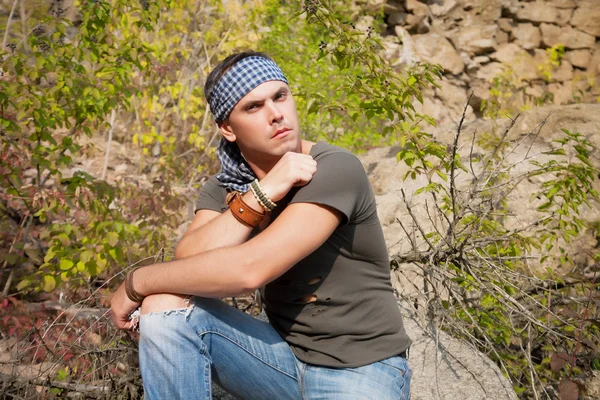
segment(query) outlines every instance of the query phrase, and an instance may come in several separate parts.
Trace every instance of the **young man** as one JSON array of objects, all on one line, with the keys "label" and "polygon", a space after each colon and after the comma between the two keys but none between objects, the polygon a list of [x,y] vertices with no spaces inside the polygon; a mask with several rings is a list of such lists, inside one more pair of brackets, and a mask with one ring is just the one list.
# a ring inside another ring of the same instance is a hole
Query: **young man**
[{"label": "young man", "polygon": [[[201,188],[195,218],[176,248],[176,260],[131,271],[111,301],[113,322],[121,329],[132,329],[135,323],[127,316],[141,304],[140,333],[140,362],[146,399],[211,399],[211,381],[215,381],[229,392],[243,399],[409,399],[410,374],[405,355],[410,344],[391,286],[388,256],[370,184],[358,159],[349,152],[323,142],[315,143],[301,140],[296,107],[285,77],[277,65],[263,53],[249,52],[228,56],[209,76],[204,91],[223,137],[218,152],[223,171]],[[216,299],[245,293],[262,287],[268,323],[256,320]]]}]

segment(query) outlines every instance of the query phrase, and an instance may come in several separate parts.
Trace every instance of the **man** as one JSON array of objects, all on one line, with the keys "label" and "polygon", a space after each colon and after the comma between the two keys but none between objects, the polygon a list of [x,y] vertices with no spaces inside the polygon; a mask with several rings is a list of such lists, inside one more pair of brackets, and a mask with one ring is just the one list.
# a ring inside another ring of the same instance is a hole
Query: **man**
[{"label": "man", "polygon": [[[235,396],[247,399],[409,399],[410,372],[405,358],[410,342],[404,330],[400,313],[391,287],[388,255],[376,210],[374,196],[362,165],[351,153],[323,142],[315,143],[301,140],[297,111],[285,77],[277,65],[263,53],[247,52],[229,56],[210,73],[205,86],[205,95],[223,136],[218,152],[223,171],[201,188],[195,217],[176,249],[176,260],[131,271],[111,301],[113,322],[121,329],[133,329],[135,322],[127,316],[141,304],[140,333],[140,363],[146,399],[211,399],[211,384],[214,380]],[[262,287],[269,325],[222,303],[218,298],[246,293]]]}]

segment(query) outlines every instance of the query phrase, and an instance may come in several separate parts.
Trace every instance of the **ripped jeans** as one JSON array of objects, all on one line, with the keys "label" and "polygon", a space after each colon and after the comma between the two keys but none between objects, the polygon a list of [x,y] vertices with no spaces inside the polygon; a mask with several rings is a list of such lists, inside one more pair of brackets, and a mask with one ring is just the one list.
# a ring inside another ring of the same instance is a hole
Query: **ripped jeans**
[{"label": "ripped jeans", "polygon": [[216,299],[192,298],[187,308],[142,315],[140,319],[140,363],[146,400],[197,399],[212,399],[211,386],[214,381],[228,392],[241,399],[276,400],[292,399],[409,400],[411,372],[404,357],[396,356],[358,368],[335,368],[318,366],[304,363],[297,359],[288,345],[268,323],[260,321]]}]

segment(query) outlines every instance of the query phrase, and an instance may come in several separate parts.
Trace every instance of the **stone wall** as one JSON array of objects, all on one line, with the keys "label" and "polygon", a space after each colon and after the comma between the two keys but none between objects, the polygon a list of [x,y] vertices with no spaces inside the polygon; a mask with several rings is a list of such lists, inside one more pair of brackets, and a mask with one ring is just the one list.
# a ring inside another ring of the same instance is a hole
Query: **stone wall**
[{"label": "stone wall", "polygon": [[[597,102],[600,97],[600,9],[598,0],[370,0],[371,7],[384,7],[388,35],[384,39],[387,56],[398,69],[419,60],[439,64],[445,69],[441,88],[429,91],[421,110],[435,118],[441,124],[455,120],[466,102],[468,93],[474,91],[477,97],[472,103],[475,116],[479,115],[480,101],[489,98],[493,78],[505,73],[515,87],[507,93],[518,110],[525,108],[545,99],[546,103],[567,104],[578,102]],[[551,65],[547,49],[562,43],[566,50],[559,66]],[[361,22],[367,24],[373,21],[368,18]]]}]

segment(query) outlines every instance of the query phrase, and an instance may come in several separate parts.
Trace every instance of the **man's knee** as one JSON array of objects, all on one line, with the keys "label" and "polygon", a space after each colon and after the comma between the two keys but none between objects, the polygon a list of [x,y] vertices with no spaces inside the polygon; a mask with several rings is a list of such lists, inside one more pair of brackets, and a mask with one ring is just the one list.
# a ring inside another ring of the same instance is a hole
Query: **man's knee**
[{"label": "man's knee", "polygon": [[162,312],[177,309],[186,308],[190,306],[190,295],[168,294],[155,294],[147,297],[144,300],[141,307],[141,313],[142,315],[150,313]]}]

